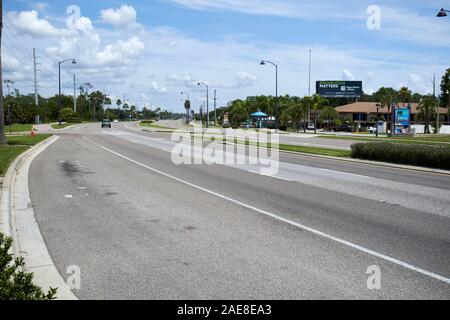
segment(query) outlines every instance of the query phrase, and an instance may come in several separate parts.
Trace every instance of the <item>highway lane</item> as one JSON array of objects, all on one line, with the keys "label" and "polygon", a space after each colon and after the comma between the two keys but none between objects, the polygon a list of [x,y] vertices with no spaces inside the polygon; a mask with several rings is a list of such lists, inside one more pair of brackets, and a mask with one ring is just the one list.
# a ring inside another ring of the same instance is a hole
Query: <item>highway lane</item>
[{"label": "highway lane", "polygon": [[[280,152],[280,160],[284,162],[329,170],[333,170],[391,181],[400,182],[442,189],[450,190],[450,175],[424,173],[412,170],[407,170],[396,168],[392,168],[375,165],[360,164],[343,160],[321,158],[312,156]],[[151,132],[142,131],[142,128],[132,123],[122,123],[113,125],[115,129],[154,138],[170,141],[171,137],[171,133]],[[324,139],[316,138],[320,140]]]},{"label": "highway lane", "polygon": [[[91,125],[68,131],[33,162],[30,174],[30,191],[38,222],[52,257],[61,273],[65,274],[68,265],[80,265],[82,272],[82,289],[74,292],[81,298],[397,298],[450,298],[449,284],[333,240],[266,216],[251,208],[259,208],[283,218],[312,228],[445,277],[450,277],[450,223],[447,217],[315,186],[309,182],[285,181],[226,166],[174,166],[170,160],[170,154],[157,148],[127,140],[118,135],[106,134]],[[376,264],[382,270],[382,289],[373,291],[366,288],[366,267]],[[201,190],[161,174],[165,173],[205,189]],[[221,198],[205,190],[228,197]]]}]

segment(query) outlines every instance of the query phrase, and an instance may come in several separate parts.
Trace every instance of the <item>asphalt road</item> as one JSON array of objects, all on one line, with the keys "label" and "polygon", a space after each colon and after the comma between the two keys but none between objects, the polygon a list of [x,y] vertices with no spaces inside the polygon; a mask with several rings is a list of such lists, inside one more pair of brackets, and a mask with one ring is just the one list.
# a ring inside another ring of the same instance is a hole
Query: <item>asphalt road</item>
[{"label": "asphalt road", "polygon": [[[32,203],[42,233],[51,255],[60,273],[65,277],[68,265],[78,265],[81,270],[81,289],[73,292],[82,299],[362,299],[450,299],[450,176],[423,173],[286,154],[281,155],[279,172],[273,177],[258,174],[255,166],[195,165],[174,165],[169,152],[173,146],[166,134],[147,133],[119,124],[110,129],[101,129],[96,125],[83,125],[61,132],[61,137],[32,163],[29,181]],[[381,272],[381,290],[368,290],[366,268],[377,265]]]}]

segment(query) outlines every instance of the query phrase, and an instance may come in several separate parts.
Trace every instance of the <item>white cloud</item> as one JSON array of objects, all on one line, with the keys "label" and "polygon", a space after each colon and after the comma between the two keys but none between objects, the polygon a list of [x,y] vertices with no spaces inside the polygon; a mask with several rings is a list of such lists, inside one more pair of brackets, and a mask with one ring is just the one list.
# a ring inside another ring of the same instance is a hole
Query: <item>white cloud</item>
[{"label": "white cloud", "polygon": [[152,84],[152,88],[159,93],[167,93],[168,91],[168,89],[159,86],[156,81],[153,81]]},{"label": "white cloud", "polygon": [[343,80],[347,80],[351,81],[355,80],[355,78],[353,74],[347,69],[344,69],[343,72]]},{"label": "white cloud", "polygon": [[236,81],[236,85],[240,87],[249,87],[254,85],[257,81],[257,77],[254,75],[242,70],[237,74]]},{"label": "white cloud", "polygon": [[135,9],[131,6],[126,5],[122,5],[120,8],[116,9],[111,8],[100,11],[102,22],[113,25],[119,27],[128,27],[136,25],[136,18],[137,14]]},{"label": "white cloud", "polygon": [[129,64],[131,58],[135,58],[144,48],[144,44],[138,37],[134,36],[127,41],[118,40],[115,44],[110,44],[105,47],[102,51],[96,53],[95,56],[96,62],[99,64],[109,64],[118,65]]},{"label": "white cloud", "polygon": [[12,12],[7,12],[7,19],[11,24],[17,34],[22,35],[30,35],[34,37],[58,37],[68,35],[70,32],[66,29],[59,29],[55,27],[46,20],[44,19],[40,19],[37,11],[33,10],[32,11]]}]

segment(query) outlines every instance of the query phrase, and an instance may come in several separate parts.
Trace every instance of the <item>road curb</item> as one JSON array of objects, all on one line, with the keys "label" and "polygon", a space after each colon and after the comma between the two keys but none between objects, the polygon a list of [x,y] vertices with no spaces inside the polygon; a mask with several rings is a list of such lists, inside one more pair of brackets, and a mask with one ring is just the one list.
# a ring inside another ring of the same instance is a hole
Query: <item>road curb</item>
[{"label": "road curb", "polygon": [[396,168],[405,170],[421,172],[428,173],[432,173],[444,175],[450,175],[450,171],[442,170],[438,169],[424,168],[422,167],[405,165],[390,163],[375,161],[364,160],[351,158],[337,157],[304,153],[299,152],[289,151],[280,150],[281,153],[293,154],[318,158],[323,158],[328,159],[345,162],[349,162],[370,165],[374,166],[383,167]]},{"label": "road curb", "polygon": [[[316,158],[328,159],[337,161],[355,163],[368,165],[382,167],[394,168],[404,170],[419,172],[427,173],[431,173],[450,176],[450,171],[445,170],[414,166],[383,162],[375,161],[364,160],[351,158],[337,157],[321,155],[292,151],[283,150],[279,150],[280,153],[283,153],[295,155],[306,156]],[[136,131],[155,133],[154,131],[147,130],[143,128],[140,128]],[[331,149],[334,150],[341,150],[339,149]]]},{"label": "road curb", "polygon": [[31,163],[38,155],[59,138],[58,136],[52,136],[18,156],[11,164],[6,173],[1,191],[0,204],[0,230],[13,238],[13,251],[15,256],[22,256],[25,261],[25,270],[34,273],[34,283],[41,287],[45,292],[51,287],[58,288],[57,295],[57,299],[64,300],[78,300],[62,277],[57,270],[51,258],[46,246],[35,217],[33,207],[29,196],[28,179],[29,171]]}]

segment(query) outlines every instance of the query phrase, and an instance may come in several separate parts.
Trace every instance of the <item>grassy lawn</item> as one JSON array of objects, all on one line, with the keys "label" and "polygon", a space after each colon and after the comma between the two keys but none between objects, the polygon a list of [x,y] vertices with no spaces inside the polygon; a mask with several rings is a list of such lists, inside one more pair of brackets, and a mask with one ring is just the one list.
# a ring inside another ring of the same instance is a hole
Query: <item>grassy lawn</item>
[{"label": "grassy lawn", "polygon": [[13,145],[18,146],[18,145],[23,146],[33,146],[37,144],[51,136],[51,134],[39,134],[34,136],[34,137],[30,135],[24,136],[15,136],[7,137],[8,143],[9,145]]},{"label": "grassy lawn", "polygon": [[355,141],[369,141],[374,142],[372,141],[387,142],[392,142],[404,144],[414,144],[435,145],[450,145],[450,136],[422,136],[408,137],[410,136],[404,137],[378,137],[380,138],[372,137],[360,137],[338,136],[317,136],[324,139],[352,140]]},{"label": "grassy lawn", "polygon": [[58,124],[51,124],[51,127],[54,129],[61,129],[65,128],[69,126],[75,125],[77,123],[65,123],[60,125]]},{"label": "grassy lawn", "polygon": [[328,156],[339,157],[350,157],[351,155],[351,151],[349,150],[340,150],[325,148],[318,147],[300,146],[282,144],[279,146],[280,150],[297,152],[311,154]]},{"label": "grassy lawn", "polygon": [[8,134],[9,134],[10,131],[14,133],[15,132],[29,132],[32,130],[33,124],[13,124],[12,126],[6,125],[5,126],[5,133]]},{"label": "grassy lawn", "polygon": [[[317,155],[331,156],[336,157],[351,157],[351,150],[340,150],[327,148],[315,147],[304,146],[300,146],[285,144],[279,144],[278,147],[280,151],[286,151],[302,153]],[[263,143],[258,143],[255,141],[251,141],[235,140],[235,143],[244,145],[248,145],[257,146],[263,148],[276,148],[278,145],[274,145]],[[215,140],[215,138],[205,136],[204,139],[206,141],[211,140]],[[202,136],[195,136],[194,134],[193,138],[198,139]],[[223,143],[227,139],[222,139]]]},{"label": "grassy lawn", "polygon": [[26,150],[51,136],[50,134],[41,134],[33,137],[31,135],[27,136],[13,136],[7,137],[8,142],[8,146],[0,146],[0,176],[3,176],[6,172],[9,166],[14,160],[18,156]]},{"label": "grassy lawn", "polygon": [[139,125],[142,127],[150,128],[163,129],[173,130],[176,128],[172,128],[158,125],[151,123],[144,123],[140,122]]},{"label": "grassy lawn", "polygon": [[24,146],[0,146],[0,176],[3,176],[6,172],[9,166],[14,160],[15,158],[23,152],[27,150],[30,147]]}]

